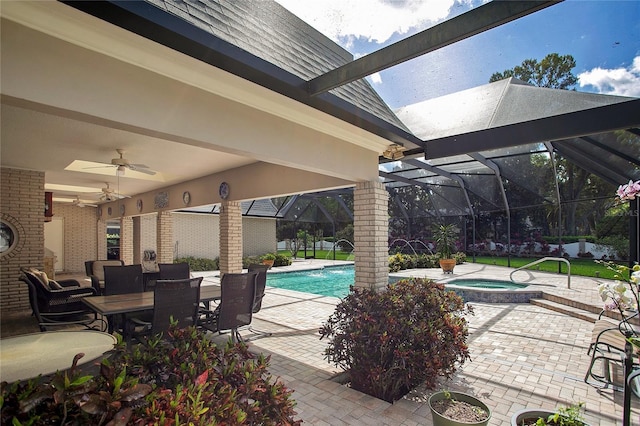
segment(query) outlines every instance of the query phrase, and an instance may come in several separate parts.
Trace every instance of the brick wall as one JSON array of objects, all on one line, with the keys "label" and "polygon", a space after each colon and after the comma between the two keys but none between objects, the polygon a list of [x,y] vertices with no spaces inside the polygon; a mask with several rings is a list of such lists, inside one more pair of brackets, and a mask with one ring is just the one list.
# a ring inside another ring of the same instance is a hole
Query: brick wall
[{"label": "brick wall", "polygon": [[27,285],[19,281],[19,270],[20,266],[40,268],[44,268],[44,172],[40,172],[3,168],[0,171],[0,218],[11,226],[17,234],[18,242],[14,249],[0,256],[0,314],[9,313],[29,309]]},{"label": "brick wall", "polygon": [[97,234],[97,224],[96,209],[92,207],[81,208],[68,204],[54,203],[54,216],[64,218],[64,263],[62,266],[63,272],[76,273],[84,273],[84,262],[87,260],[93,260],[98,259],[97,246],[98,241]]},{"label": "brick wall", "polygon": [[189,256],[207,258],[214,258],[218,257],[220,252],[219,239],[219,215],[186,213],[174,213],[175,217],[174,224],[174,236],[176,251],[176,257],[185,257]]},{"label": "brick wall", "polygon": [[276,220],[271,218],[249,218],[245,217],[243,220],[243,246],[244,256],[252,256],[261,255],[268,252],[275,252],[277,249],[276,226]]}]

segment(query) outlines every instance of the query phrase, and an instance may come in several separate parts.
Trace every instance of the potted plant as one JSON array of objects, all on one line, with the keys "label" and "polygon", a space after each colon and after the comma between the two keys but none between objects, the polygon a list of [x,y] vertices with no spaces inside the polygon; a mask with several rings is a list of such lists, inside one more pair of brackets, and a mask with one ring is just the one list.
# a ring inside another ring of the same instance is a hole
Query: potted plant
[{"label": "potted plant", "polygon": [[454,224],[441,224],[434,227],[433,233],[436,245],[437,252],[440,257],[440,265],[444,273],[452,273],[456,263],[455,259],[451,256],[455,248],[455,241],[458,236],[459,230]]},{"label": "potted plant", "polygon": [[276,258],[275,254],[271,253],[266,253],[268,254],[264,254],[261,258],[263,266],[264,265],[270,266],[269,267],[269,268],[273,267]]},{"label": "potted plant", "polygon": [[428,401],[432,416],[434,426],[444,426],[487,425],[491,416],[491,412],[488,406],[478,399],[469,394],[444,390],[435,393],[431,395]]},{"label": "potted plant", "polygon": [[576,403],[566,407],[561,407],[556,411],[546,410],[538,408],[536,409],[524,409],[517,412],[511,417],[511,426],[540,426],[551,425],[574,426],[589,426],[584,421],[582,413],[583,403]]}]

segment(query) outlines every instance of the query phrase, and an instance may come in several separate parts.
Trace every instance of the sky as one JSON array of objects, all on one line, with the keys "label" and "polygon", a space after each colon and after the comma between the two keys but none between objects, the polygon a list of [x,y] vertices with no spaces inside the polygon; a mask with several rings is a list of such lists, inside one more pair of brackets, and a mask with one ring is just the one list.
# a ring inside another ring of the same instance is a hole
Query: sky
[{"label": "sky", "polygon": [[[548,54],[572,55],[577,63],[572,72],[580,79],[575,89],[579,91],[635,97],[640,97],[640,0],[568,0],[496,28],[367,77],[382,98],[392,109],[489,83],[491,75],[519,65],[526,59],[541,60]],[[347,50],[357,58],[399,41],[481,4],[482,0],[275,0]]]}]

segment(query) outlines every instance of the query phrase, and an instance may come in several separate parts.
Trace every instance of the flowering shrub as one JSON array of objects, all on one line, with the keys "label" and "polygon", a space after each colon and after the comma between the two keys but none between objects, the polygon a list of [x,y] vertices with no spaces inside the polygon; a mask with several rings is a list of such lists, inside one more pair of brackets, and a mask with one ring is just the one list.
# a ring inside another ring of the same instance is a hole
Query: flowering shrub
[{"label": "flowering shrub", "polygon": [[464,315],[473,311],[470,306],[465,307],[463,300],[452,291],[445,290],[445,286],[425,279],[411,278],[388,285],[384,291],[352,287],[352,291],[337,306],[335,311],[320,329],[321,339],[326,337],[330,340],[324,356],[328,361],[348,372],[352,388],[389,402],[395,401],[420,384],[433,388],[439,376],[449,378],[469,357],[467,342],[468,328]]},{"label": "flowering shrub", "polygon": [[626,200],[632,200],[640,196],[640,180],[633,182],[631,179],[628,184],[620,185],[617,190],[616,194],[621,201]]},{"label": "flowering shrub", "polygon": [[598,287],[598,291],[602,300],[605,304],[605,309],[610,310],[617,310],[622,313],[626,310],[632,309],[637,311],[640,307],[639,291],[640,281],[640,265],[636,265],[632,268],[611,262],[602,261],[596,260],[595,262],[602,264],[609,269],[615,272],[614,279],[615,283],[601,283]]}]

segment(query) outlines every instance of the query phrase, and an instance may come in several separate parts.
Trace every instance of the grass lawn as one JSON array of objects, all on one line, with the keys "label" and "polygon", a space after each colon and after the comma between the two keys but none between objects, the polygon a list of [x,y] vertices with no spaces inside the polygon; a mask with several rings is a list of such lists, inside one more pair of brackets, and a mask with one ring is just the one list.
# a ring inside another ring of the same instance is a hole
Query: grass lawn
[{"label": "grass lawn", "polygon": [[[569,259],[571,266],[571,275],[595,277],[598,273],[601,278],[609,279],[613,279],[614,272],[609,270],[604,266],[595,262],[593,259]],[[550,261],[546,261],[527,269],[546,271],[556,273],[567,273],[567,266],[564,262]],[[476,263],[495,265],[502,266],[507,266],[507,257],[476,256]],[[539,258],[512,258],[510,262],[510,267],[517,268],[521,267],[538,259]],[[466,261],[473,262],[472,257],[468,256]]]},{"label": "grass lawn", "polygon": [[[333,251],[327,250],[315,250],[315,257],[313,249],[309,250],[308,248],[306,255],[308,257],[312,256],[316,259],[322,259],[333,260]],[[347,260],[354,261],[354,254],[350,252],[336,251],[335,254],[335,260]],[[287,250],[279,250],[278,253],[283,254],[292,258],[293,258],[291,251]],[[306,256],[304,250],[299,250],[297,254],[297,258],[302,259]]]},{"label": "grass lawn", "polygon": [[[609,279],[613,279],[614,273],[592,259],[570,259],[571,271],[571,275],[595,277],[597,272],[601,278]],[[551,261],[547,261],[529,268],[529,269],[549,272],[567,274],[567,267],[564,262]],[[487,264],[507,267],[507,257],[476,256],[476,263]],[[512,257],[510,267],[515,269],[521,267],[538,259],[539,258],[520,258]],[[315,259],[333,259],[333,251],[325,250],[316,250],[315,255]],[[336,251],[336,260],[354,260],[354,255],[350,252]],[[290,251],[281,249],[278,253],[293,257]],[[299,250],[296,258],[303,259],[305,256],[304,250]],[[307,250],[306,257],[314,256],[313,250]],[[472,256],[467,256],[467,262],[473,262]]]}]

